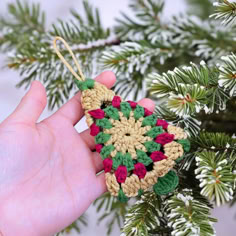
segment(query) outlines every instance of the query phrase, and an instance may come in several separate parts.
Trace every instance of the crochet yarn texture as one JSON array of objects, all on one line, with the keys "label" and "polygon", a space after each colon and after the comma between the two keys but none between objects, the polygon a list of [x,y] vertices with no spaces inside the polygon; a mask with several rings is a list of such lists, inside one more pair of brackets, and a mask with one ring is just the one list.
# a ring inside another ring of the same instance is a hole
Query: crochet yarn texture
[{"label": "crochet yarn texture", "polygon": [[182,159],[185,152],[189,151],[190,145],[185,132],[181,128],[170,125],[164,120],[160,120],[152,112],[132,101],[124,101],[111,90],[107,89],[105,86],[90,79],[88,79],[83,82],[76,81],[78,86],[82,92],[82,106],[85,111],[86,120],[90,130],[90,134],[95,137],[96,150],[100,155],[103,160],[107,188],[113,196],[118,196],[119,200],[125,202],[131,197],[139,195],[148,190],[153,189],[156,194],[167,194],[175,189],[178,184],[178,177],[172,169],[177,161]]},{"label": "crochet yarn texture", "polygon": [[[190,145],[185,132],[181,128],[170,125],[164,120],[160,120],[152,112],[132,101],[123,101],[121,97],[115,95],[113,91],[108,89],[103,85],[91,79],[85,79],[80,67],[71,49],[64,39],[60,37],[55,37],[53,44],[56,53],[65,65],[76,78],[75,83],[82,92],[81,101],[85,114],[87,123],[90,128],[90,134],[95,137],[96,150],[100,155],[103,160],[107,188],[113,196],[118,196],[119,201],[126,202],[130,197],[134,197],[153,188],[154,192],[159,195],[166,194],[174,190],[177,186],[179,181],[176,172],[172,170],[176,162],[182,161],[184,153],[190,151]],[[57,41],[61,41],[69,52],[73,59],[79,73],[76,73],[60,52],[56,44]]]}]

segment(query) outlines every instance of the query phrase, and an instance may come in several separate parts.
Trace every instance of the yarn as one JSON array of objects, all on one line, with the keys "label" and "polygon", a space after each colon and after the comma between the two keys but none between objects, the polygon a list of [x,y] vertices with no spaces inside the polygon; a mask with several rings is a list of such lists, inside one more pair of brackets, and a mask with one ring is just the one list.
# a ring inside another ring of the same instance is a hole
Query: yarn
[{"label": "yarn", "polygon": [[127,166],[126,167],[128,172],[134,169],[134,165],[130,154],[128,153],[127,153],[124,155],[120,152],[119,151],[113,159],[113,169],[115,169],[115,170],[121,165]]},{"label": "yarn", "polygon": [[100,153],[103,147],[103,145],[101,144],[96,144],[95,148],[96,152]]},{"label": "yarn", "polygon": [[138,196],[141,196],[144,192],[144,190],[143,189],[139,189],[138,192]]},{"label": "yarn", "polygon": [[110,172],[112,168],[112,164],[113,162],[111,158],[105,158],[103,161],[104,169],[105,173]]},{"label": "yarn", "polygon": [[175,160],[180,157],[183,156],[184,152],[182,145],[174,141],[170,142],[172,143],[166,143],[168,144],[164,145],[164,152],[166,156],[172,160]]},{"label": "yarn", "polygon": [[123,183],[122,182],[121,187],[124,193],[127,197],[131,197],[136,196],[138,195],[138,191],[141,187],[141,185],[139,177],[137,175],[133,174],[133,175],[126,178],[125,183]]},{"label": "yarn", "polygon": [[105,112],[101,109],[95,109],[97,110],[93,110],[88,112],[93,118],[97,119],[101,119],[105,117]]},{"label": "yarn", "polygon": [[[139,196],[153,187],[154,192],[160,195],[167,194],[175,189],[178,184],[178,177],[176,173],[171,170],[175,164],[184,158],[184,152],[190,151],[190,142],[186,139],[187,135],[182,128],[168,124],[165,120],[159,119],[152,112],[132,101],[123,101],[121,97],[115,95],[114,91],[110,90],[103,85],[91,79],[85,79],[80,67],[72,51],[67,43],[61,37],[56,37],[53,45],[57,54],[75,77],[75,82],[78,88],[82,91],[81,96],[81,103],[85,113],[86,121],[90,129],[90,134],[95,137],[95,148],[103,160],[107,189],[113,196],[117,196],[121,202],[127,202],[130,197]],[[78,70],[78,73],[69,65],[55,44],[57,40],[62,41],[72,57]]]},{"label": "yarn", "polygon": [[157,135],[162,134],[164,132],[162,126],[157,126],[155,127],[154,127],[147,132],[146,135],[154,139],[155,137],[156,139]]},{"label": "yarn", "polygon": [[112,100],[112,106],[116,108],[120,108],[121,98],[118,96],[114,96]]},{"label": "yarn", "polygon": [[90,135],[92,136],[96,136],[100,131],[100,127],[98,126],[94,123],[90,126]]},{"label": "yarn", "polygon": [[137,161],[145,165],[146,166],[147,166],[152,163],[152,159],[146,154],[147,153],[141,150],[137,150]]},{"label": "yarn", "polygon": [[144,164],[140,163],[138,163],[134,165],[133,175],[134,174],[136,174],[140,179],[144,178],[147,172],[146,168],[145,168]]},{"label": "yarn", "polygon": [[115,169],[116,170],[121,164],[122,166],[123,160],[123,156],[121,152],[117,152],[116,156],[113,158],[113,169]]},{"label": "yarn", "polygon": [[128,172],[129,172],[134,169],[134,164],[130,154],[128,153],[127,153],[124,155],[123,156],[122,164],[125,166],[126,166]]},{"label": "yarn", "polygon": [[144,118],[142,125],[145,126],[154,126],[156,124],[157,118],[154,114],[149,116],[148,116]]},{"label": "yarn", "polygon": [[110,153],[116,148],[112,145],[107,145],[109,146],[104,146],[100,152],[100,154],[103,160],[108,157],[109,157]]},{"label": "yarn", "polygon": [[154,113],[150,111],[146,108],[144,108],[144,116],[149,116],[153,114]]},{"label": "yarn", "polygon": [[110,139],[110,135],[105,133],[100,132],[96,137],[95,135],[95,143],[98,144],[102,144],[106,142]]},{"label": "yarn", "polygon": [[120,106],[121,111],[126,118],[129,118],[130,113],[132,109],[129,104],[128,102],[122,102],[121,101]]},{"label": "yarn", "polygon": [[129,199],[124,193],[122,189],[119,190],[118,200],[121,202],[126,203]]},{"label": "yarn", "polygon": [[147,141],[149,142],[145,142],[144,145],[146,148],[148,152],[150,152],[159,151],[161,146],[160,144],[153,141]]},{"label": "yarn", "polygon": [[184,131],[184,130],[179,127],[171,126],[173,125],[168,125],[167,129],[168,133],[172,134],[176,137],[174,138],[179,140],[182,139],[186,139],[187,137],[187,135]]},{"label": "yarn", "polygon": [[110,119],[104,118],[102,119],[100,119],[96,120],[96,125],[106,129],[108,129],[112,128],[112,125],[110,121],[108,120]]},{"label": "yarn", "polygon": [[162,145],[164,145],[173,141],[174,140],[174,136],[173,134],[163,133],[159,135],[158,135],[155,140],[156,142]]},{"label": "yarn", "polygon": [[164,120],[158,119],[156,123],[157,126],[161,126],[164,128],[162,129],[167,129],[168,125],[168,123]]},{"label": "yarn", "polygon": [[155,185],[154,183],[153,189],[156,194],[161,195],[165,195],[171,192],[178,186],[179,180],[177,174],[173,171],[172,170],[168,172],[164,177],[160,177],[159,176],[158,181]]},{"label": "yarn", "polygon": [[131,101],[126,101],[130,104],[131,108],[136,108],[137,104],[138,105],[136,102]]},{"label": "yarn", "polygon": [[120,190],[120,186],[116,180],[116,179],[115,175],[108,172],[106,174],[105,172],[106,185],[109,192],[114,196],[118,196],[119,190]]},{"label": "yarn", "polygon": [[115,172],[115,175],[118,183],[124,183],[127,176],[127,170],[126,166],[119,166]]},{"label": "yarn", "polygon": [[118,109],[112,106],[109,106],[104,109],[106,115],[111,118],[115,120],[119,120],[120,119],[119,114],[119,113]]},{"label": "yarn", "polygon": [[88,89],[92,89],[94,86],[94,80],[92,79],[86,79],[86,80],[82,82],[83,81],[75,80],[75,82],[76,84],[81,91],[87,90]]},{"label": "yarn", "polygon": [[135,120],[137,120],[144,116],[145,113],[144,108],[138,105],[136,105],[134,111],[134,116]]},{"label": "yarn", "polygon": [[164,159],[167,159],[167,155],[166,157],[162,152],[158,151],[155,151],[151,153],[150,157],[153,161],[154,162],[160,161]]},{"label": "yarn", "polygon": [[180,139],[182,140],[178,140],[177,142],[182,145],[185,152],[189,152],[191,147],[190,144],[189,140],[185,139]]}]

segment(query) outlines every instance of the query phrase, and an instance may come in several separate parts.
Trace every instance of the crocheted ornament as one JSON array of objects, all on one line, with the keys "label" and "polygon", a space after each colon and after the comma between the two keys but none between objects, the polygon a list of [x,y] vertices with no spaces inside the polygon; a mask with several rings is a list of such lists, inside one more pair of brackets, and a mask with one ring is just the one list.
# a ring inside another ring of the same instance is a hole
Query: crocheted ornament
[{"label": "crocheted ornament", "polygon": [[[100,155],[103,161],[107,188],[113,196],[117,196],[120,201],[125,202],[131,197],[140,196],[144,192],[153,189],[157,195],[167,194],[175,189],[178,184],[178,177],[172,169],[177,161],[180,161],[184,156],[184,152],[189,151],[190,145],[186,134],[183,129],[169,124],[164,120],[158,119],[157,116],[147,109],[132,101],[124,101],[121,97],[116,95],[114,92],[103,85],[91,79],[84,79],[79,67],[75,61],[77,67],[80,72],[81,78],[73,71],[78,79],[76,83],[81,92],[81,103],[85,113],[87,123],[90,129],[90,134],[95,137],[96,150]],[[61,40],[73,56],[74,56],[69,47],[63,39],[57,37],[54,42],[56,45],[56,40]],[[60,53],[57,51],[59,57],[64,60]],[[74,70],[65,63],[70,70]]]}]

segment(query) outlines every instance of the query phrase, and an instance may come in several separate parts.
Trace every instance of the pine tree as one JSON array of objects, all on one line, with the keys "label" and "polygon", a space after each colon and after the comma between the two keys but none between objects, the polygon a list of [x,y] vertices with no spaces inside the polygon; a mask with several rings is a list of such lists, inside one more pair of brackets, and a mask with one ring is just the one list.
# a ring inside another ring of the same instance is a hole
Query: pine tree
[{"label": "pine tree", "polygon": [[[193,235],[210,236],[216,234],[213,223],[217,220],[210,217],[210,209],[223,204],[233,205],[236,201],[236,72],[236,2],[225,0],[214,2],[210,0],[185,0],[189,5],[188,14],[178,15],[167,21],[162,16],[164,5],[164,0],[130,0],[130,7],[135,14],[134,19],[124,13],[116,20],[116,24],[110,29],[104,28],[101,22],[99,12],[86,0],[83,4],[85,13],[83,17],[77,11],[71,10],[71,21],[58,20],[48,31],[45,26],[45,15],[38,4],[17,1],[8,5],[8,16],[0,16],[0,52],[8,52],[8,67],[19,71],[21,79],[17,85],[27,87],[35,79],[41,80],[46,86],[51,110],[64,103],[75,91],[74,79],[54,53],[52,46],[52,40],[54,36],[61,36],[69,43],[76,55],[85,73],[89,77],[107,68],[111,69],[116,73],[118,80],[114,90],[125,98],[132,92],[134,100],[143,93],[157,102],[156,112],[157,116],[185,129],[191,142],[191,150],[175,167],[180,180],[179,186],[175,192],[158,198],[152,191],[145,194],[133,204],[127,204],[121,203],[107,193],[95,201],[98,212],[103,211],[102,215],[99,220],[109,219],[108,234],[112,232],[113,224],[118,223],[124,235],[130,236],[141,235],[163,235],[189,236]],[[81,223],[86,225],[86,217],[81,217],[64,231],[68,232],[72,228],[79,232]],[[67,51],[61,51],[68,61],[72,61]]]}]

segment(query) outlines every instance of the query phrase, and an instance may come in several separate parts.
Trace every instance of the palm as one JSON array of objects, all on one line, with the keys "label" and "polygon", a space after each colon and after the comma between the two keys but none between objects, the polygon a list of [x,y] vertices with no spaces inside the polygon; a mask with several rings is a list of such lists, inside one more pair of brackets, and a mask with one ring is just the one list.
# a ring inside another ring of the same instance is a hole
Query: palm
[{"label": "palm", "polygon": [[[86,210],[89,205],[94,199],[95,196],[98,196],[96,172],[94,163],[92,159],[92,153],[77,132],[68,125],[62,124],[56,124],[57,127],[50,127],[43,123],[39,124],[36,128],[29,127],[23,124],[13,124],[7,128],[15,132],[2,131],[1,136],[14,141],[14,143],[4,142],[0,142],[6,152],[9,152],[9,159],[14,159],[14,163],[4,159],[2,165],[7,166],[7,170],[10,174],[10,182],[5,184],[12,187],[5,193],[10,205],[5,207],[12,208],[15,204],[13,214],[17,213],[17,221],[28,222],[38,222],[32,224],[32,228],[43,235],[51,233],[50,231],[42,232],[44,224],[50,220],[55,226],[63,224],[66,226]],[[20,155],[15,155],[16,147],[20,147]],[[17,204],[22,201],[26,204]],[[85,178],[87,181],[80,181]]]},{"label": "palm", "polygon": [[[0,202],[1,200],[0,212],[11,222],[17,222],[17,230],[25,230],[24,235],[50,235],[61,230],[79,217],[97,197],[101,195],[106,189],[104,177],[104,173],[97,175],[102,169],[102,162],[98,154],[92,152],[95,145],[92,137],[90,137],[88,131],[78,134],[73,125],[81,118],[83,114],[78,102],[79,95],[76,96],[52,116],[38,124],[33,122],[29,123],[26,115],[23,120],[18,119],[21,109],[16,110],[16,112],[0,125],[0,155],[4,157],[0,163]],[[104,84],[103,80],[108,81],[104,73],[97,79]],[[110,87],[114,82],[114,76],[110,82]],[[0,224],[0,229],[8,226]]]}]

